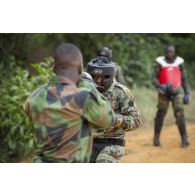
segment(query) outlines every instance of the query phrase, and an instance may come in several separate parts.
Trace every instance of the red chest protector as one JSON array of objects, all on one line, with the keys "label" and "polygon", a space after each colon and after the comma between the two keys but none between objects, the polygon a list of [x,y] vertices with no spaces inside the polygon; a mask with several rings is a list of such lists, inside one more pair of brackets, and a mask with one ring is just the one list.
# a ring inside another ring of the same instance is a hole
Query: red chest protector
[{"label": "red chest protector", "polygon": [[165,57],[160,57],[158,58],[157,59],[157,64],[158,62],[161,66],[161,69],[158,76],[160,85],[161,84],[172,84],[173,88],[177,89],[178,88],[182,86],[182,77],[181,72],[179,66],[180,65],[185,62],[184,61],[182,58],[178,57],[176,58],[174,62],[169,64],[169,63],[166,62]]}]

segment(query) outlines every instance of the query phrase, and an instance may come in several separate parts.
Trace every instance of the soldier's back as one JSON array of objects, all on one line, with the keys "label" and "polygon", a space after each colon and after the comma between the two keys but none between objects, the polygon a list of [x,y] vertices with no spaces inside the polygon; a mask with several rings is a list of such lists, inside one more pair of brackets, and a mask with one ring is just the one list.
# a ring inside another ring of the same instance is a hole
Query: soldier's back
[{"label": "soldier's back", "polygon": [[90,151],[89,149],[92,143],[91,131],[92,131],[89,127],[87,122],[83,122],[83,111],[88,94],[89,96],[89,91],[85,89],[81,89],[70,83],[51,83],[42,87],[37,90],[28,98],[26,108],[30,114],[33,121],[36,134],[37,142],[38,146],[36,159],[39,161],[46,159],[50,161],[61,162],[84,162],[90,159],[85,159],[87,155],[85,151]]}]

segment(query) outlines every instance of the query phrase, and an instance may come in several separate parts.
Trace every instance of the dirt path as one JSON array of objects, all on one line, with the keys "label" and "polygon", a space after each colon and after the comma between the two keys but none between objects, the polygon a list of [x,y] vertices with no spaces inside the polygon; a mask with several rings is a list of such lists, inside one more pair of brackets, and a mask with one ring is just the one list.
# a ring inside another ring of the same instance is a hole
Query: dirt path
[{"label": "dirt path", "polygon": [[139,130],[132,132],[127,133],[126,138],[125,156],[124,157],[121,161],[122,162],[138,162],[142,163],[147,162],[165,162],[170,163],[179,162],[183,163],[188,162],[195,162],[195,124],[188,124],[188,130],[189,140],[191,144],[188,148],[182,149],[184,148],[180,148],[180,140],[179,133],[177,129],[176,125],[169,126],[164,128],[162,131],[161,137],[161,141],[162,147],[153,147],[152,143],[153,135],[153,131],[151,130]]},{"label": "dirt path", "polygon": [[[186,163],[195,162],[195,124],[188,124],[188,132],[190,144],[190,145],[187,149],[180,148],[180,138],[179,133],[176,126],[174,125],[165,127],[162,131],[161,137],[161,141],[162,147],[153,147],[152,141],[153,137],[153,133],[152,129],[150,130],[140,130],[134,131],[127,133],[126,138],[125,156],[124,157],[121,161],[121,162],[126,163],[130,162],[139,163],[152,162],[161,163],[159,162],[166,163]],[[21,162],[33,162],[31,161],[33,160],[29,159]]]}]

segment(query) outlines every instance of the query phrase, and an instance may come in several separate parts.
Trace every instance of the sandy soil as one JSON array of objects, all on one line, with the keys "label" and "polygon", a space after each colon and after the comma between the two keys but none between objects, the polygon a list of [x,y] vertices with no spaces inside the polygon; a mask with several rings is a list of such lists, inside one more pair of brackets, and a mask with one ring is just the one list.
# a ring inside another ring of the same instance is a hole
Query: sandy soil
[{"label": "sandy soil", "polygon": [[188,148],[180,148],[180,138],[178,130],[176,126],[176,125],[169,126],[165,127],[162,131],[161,138],[161,147],[154,147],[152,142],[153,136],[153,130],[139,130],[130,132],[126,134],[126,138],[125,155],[121,162],[127,163],[128,162],[133,162],[137,163],[137,162],[141,163],[150,162],[175,163],[179,162],[184,163],[191,162],[195,162],[195,124],[188,124],[187,128],[188,132],[189,140],[191,144]]},{"label": "sandy soil", "polygon": [[[153,136],[153,130],[137,130],[130,132],[126,134],[126,138],[125,155],[121,161],[123,163],[131,163],[129,162],[138,163],[150,163],[148,162],[155,163],[194,163],[195,161],[195,124],[188,124],[187,128],[190,144],[189,148],[180,148],[180,138],[178,130],[176,125],[169,126],[162,128],[161,141],[162,147],[154,147],[152,142]],[[32,158],[27,160],[21,161],[23,163],[28,163],[32,162]]]}]

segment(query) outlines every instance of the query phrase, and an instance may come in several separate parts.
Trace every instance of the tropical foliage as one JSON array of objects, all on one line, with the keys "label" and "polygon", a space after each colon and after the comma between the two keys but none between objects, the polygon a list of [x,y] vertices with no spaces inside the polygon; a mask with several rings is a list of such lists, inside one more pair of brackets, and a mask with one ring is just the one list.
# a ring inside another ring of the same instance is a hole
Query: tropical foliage
[{"label": "tropical foliage", "polygon": [[[98,49],[105,46],[110,47],[113,51],[113,60],[121,65],[127,82],[129,86],[134,87],[136,93],[137,105],[143,105],[141,112],[146,114],[143,120],[145,123],[152,123],[151,121],[153,116],[148,116],[148,111],[147,106],[150,107],[145,96],[149,96],[148,101],[154,100],[155,93],[150,90],[154,59],[158,56],[164,54],[164,45],[167,43],[172,43],[176,45],[178,55],[181,55],[186,61],[186,65],[188,74],[188,78],[191,88],[195,88],[195,54],[195,34],[0,34],[0,87],[1,91],[0,106],[0,162],[14,162],[28,156],[33,154],[35,145],[34,140],[34,135],[31,122],[26,116],[23,110],[22,106],[26,98],[34,89],[47,82],[50,74],[51,74],[52,56],[54,48],[61,42],[70,42],[75,44],[82,50],[85,65],[92,58],[96,56]],[[190,109],[188,118],[190,119],[195,114]],[[143,91],[146,95],[143,96]]]}]

